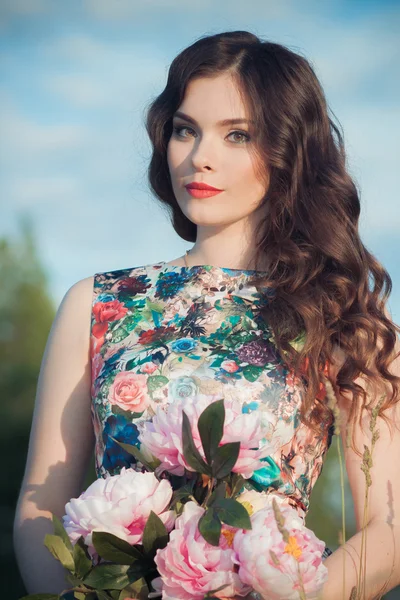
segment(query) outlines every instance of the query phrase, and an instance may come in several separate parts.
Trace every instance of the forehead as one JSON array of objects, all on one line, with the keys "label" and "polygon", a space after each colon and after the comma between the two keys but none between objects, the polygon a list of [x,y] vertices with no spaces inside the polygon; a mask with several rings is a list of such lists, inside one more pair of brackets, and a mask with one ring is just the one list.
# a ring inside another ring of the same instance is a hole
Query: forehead
[{"label": "forehead", "polygon": [[225,74],[210,78],[208,77],[197,78],[189,82],[186,88],[184,98],[175,114],[179,113],[192,117],[193,120],[214,123],[221,125],[226,124],[234,119],[250,119],[236,83],[231,76]]}]

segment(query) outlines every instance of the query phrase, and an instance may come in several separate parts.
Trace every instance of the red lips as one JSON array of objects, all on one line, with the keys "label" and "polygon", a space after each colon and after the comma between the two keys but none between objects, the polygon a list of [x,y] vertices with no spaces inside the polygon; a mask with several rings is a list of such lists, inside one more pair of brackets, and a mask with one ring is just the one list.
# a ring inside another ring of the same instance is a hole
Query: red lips
[{"label": "red lips", "polygon": [[204,183],[197,182],[188,183],[185,187],[189,189],[197,189],[213,191],[223,191],[218,188],[213,187],[208,185]]}]

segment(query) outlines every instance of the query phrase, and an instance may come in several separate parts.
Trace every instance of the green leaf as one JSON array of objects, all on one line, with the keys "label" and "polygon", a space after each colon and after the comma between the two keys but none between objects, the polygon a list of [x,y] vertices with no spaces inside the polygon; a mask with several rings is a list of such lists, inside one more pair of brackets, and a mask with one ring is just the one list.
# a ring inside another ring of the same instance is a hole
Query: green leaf
[{"label": "green leaf", "polygon": [[226,497],[226,489],[227,485],[225,481],[221,481],[218,485],[214,490],[211,495],[208,501],[208,507],[212,506],[215,502],[219,502],[217,501]]},{"label": "green leaf", "polygon": [[224,446],[219,446],[214,458],[212,465],[212,476],[218,479],[222,479],[228,475],[229,475],[237,461],[239,455],[240,449],[240,442],[233,442],[222,445]]},{"label": "green leaf", "polygon": [[129,577],[130,584],[134,583],[143,577],[148,578],[151,574],[151,578],[155,577],[158,573],[154,568],[154,560],[142,563],[138,561],[132,564],[128,569],[129,569],[127,573]]},{"label": "green leaf", "polygon": [[58,594],[46,593],[37,593],[39,594],[26,595],[23,597],[18,600],[59,600],[59,596]]},{"label": "green leaf", "polygon": [[57,516],[53,514],[52,519],[54,530],[55,535],[58,535],[63,541],[68,550],[72,553],[73,551],[73,546],[67,533],[64,527],[62,522]]},{"label": "green leaf", "polygon": [[104,559],[108,561],[122,565],[131,565],[135,560],[143,558],[143,556],[138,549],[131,545],[127,542],[110,533],[94,531],[92,537],[93,544],[98,554]]},{"label": "green leaf", "polygon": [[92,561],[89,554],[86,546],[84,542],[83,535],[77,541],[74,546],[73,553],[73,558],[75,565],[75,572],[77,576],[83,579],[88,573],[93,566]]},{"label": "green leaf", "polygon": [[211,464],[213,458],[223,435],[223,430],[225,419],[224,399],[220,399],[211,403],[201,414],[198,420],[198,426],[199,432],[207,462]]},{"label": "green leaf", "polygon": [[216,511],[220,520],[224,523],[231,526],[243,529],[252,529],[250,517],[245,507],[239,502],[231,498],[226,498],[220,500],[213,505],[214,510]]},{"label": "green leaf", "polygon": [[127,598],[134,598],[140,600],[147,600],[149,592],[149,588],[144,577],[142,577],[136,581],[125,588],[120,593],[117,600],[124,600]]},{"label": "green leaf", "polygon": [[302,330],[298,336],[296,338],[289,342],[292,346],[299,353],[305,344],[306,338],[306,334],[305,330]]},{"label": "green leaf", "polygon": [[169,382],[168,378],[164,376],[160,375],[149,375],[146,381],[148,390],[151,393],[155,391],[159,388],[164,386],[168,384]]},{"label": "green leaf", "polygon": [[193,494],[193,489],[195,484],[195,480],[193,479],[187,483],[180,488],[175,490],[172,497],[170,504],[170,508],[173,508],[177,502],[184,498],[188,497],[188,496]]},{"label": "green leaf", "polygon": [[83,587],[83,583],[81,578],[79,578],[73,574],[69,573],[66,573],[66,578],[69,583],[71,583],[72,586],[77,587]]},{"label": "green leaf", "polygon": [[182,410],[182,440],[184,457],[187,463],[197,472],[206,474],[211,476],[211,467],[204,461],[196,447],[193,440],[190,423],[186,413]]},{"label": "green leaf", "polygon": [[247,365],[247,366],[243,368],[243,375],[246,380],[250,382],[254,382],[255,381],[259,378],[261,373],[263,372],[263,368],[254,366],[255,365]]},{"label": "green leaf", "polygon": [[57,535],[46,534],[44,540],[44,544],[49,550],[56,559],[60,561],[63,566],[70,571],[74,573],[75,567],[73,557],[61,538]]},{"label": "green leaf", "polygon": [[113,343],[119,343],[129,335],[136,326],[138,321],[137,317],[133,316],[125,317],[122,324],[116,327],[111,326],[110,329],[112,333],[112,339]]},{"label": "green leaf", "polygon": [[198,527],[199,531],[205,540],[209,543],[214,546],[218,546],[220,537],[221,529],[221,522],[213,508],[208,508],[199,519]]},{"label": "green leaf", "polygon": [[241,492],[244,487],[244,481],[245,481],[243,477],[240,473],[232,473],[231,486],[231,498],[235,498],[237,494],[241,493]]},{"label": "green leaf", "polygon": [[153,472],[155,469],[162,462],[157,459],[151,463],[146,460],[142,454],[137,446],[124,443],[119,441],[112,436],[108,436],[112,439],[119,445],[127,452],[132,455],[145,466],[148,471]]},{"label": "green leaf", "polygon": [[146,523],[143,533],[143,537],[142,542],[146,555],[153,556],[156,554],[157,549],[161,549],[165,547],[169,540],[169,535],[165,526],[161,519],[152,511],[151,511]]},{"label": "green leaf", "polygon": [[121,590],[131,582],[127,574],[129,567],[130,566],[124,565],[103,564],[94,567],[87,577],[83,580],[85,584],[100,590],[106,590],[110,589]]},{"label": "green leaf", "polygon": [[111,596],[107,593],[100,590],[97,590],[96,592],[98,600],[110,600]]},{"label": "green leaf", "polygon": [[74,598],[77,600],[85,600],[86,596],[86,594],[80,592],[76,592],[75,590],[74,594]]}]

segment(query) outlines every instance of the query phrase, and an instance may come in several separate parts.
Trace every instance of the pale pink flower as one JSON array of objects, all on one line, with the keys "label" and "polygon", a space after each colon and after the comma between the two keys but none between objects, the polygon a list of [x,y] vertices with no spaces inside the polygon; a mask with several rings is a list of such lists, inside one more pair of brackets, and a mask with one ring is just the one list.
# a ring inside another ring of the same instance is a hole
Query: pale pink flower
[{"label": "pale pink flower", "polygon": [[[302,579],[306,598],[317,598],[323,587],[328,575],[328,571],[322,560],[322,556],[325,546],[324,542],[318,539],[312,531],[304,526],[302,520],[294,508],[284,505],[283,501],[277,499],[279,508],[285,520],[284,527],[288,530],[290,543],[286,543],[278,529],[272,506],[273,493],[269,495],[270,505],[257,511],[250,517],[252,525],[252,530],[239,530],[234,537],[233,544],[235,555],[234,561],[239,567],[239,575],[242,581],[253,587],[255,591],[270,600],[298,600],[300,587],[299,569]],[[276,565],[271,557],[270,550],[274,552],[280,564]]]},{"label": "pale pink flower", "polygon": [[158,367],[155,363],[151,362],[147,362],[149,363],[145,363],[141,368],[142,373],[151,374],[158,369]]},{"label": "pale pink flower", "polygon": [[270,501],[266,492],[259,492],[255,490],[247,490],[247,489],[238,495],[235,499],[245,507],[249,515],[252,516],[257,511],[270,505]]},{"label": "pale pink flower", "polygon": [[220,546],[214,546],[210,544],[203,538],[198,529],[198,522],[205,509],[191,500],[185,504],[183,512],[176,520],[175,529],[171,532],[168,544],[162,549],[158,549],[155,557],[155,561],[162,580],[162,600],[189,600],[202,599],[206,593],[223,585],[228,586],[213,595],[219,598],[232,598],[238,595],[244,596],[251,591],[250,587],[241,582],[233,564],[234,552],[232,548],[232,541],[235,532],[240,531],[229,527],[226,535],[221,535]]},{"label": "pale pink flower", "polygon": [[176,516],[175,511],[169,510],[169,505],[173,492],[170,482],[166,479],[159,481],[152,472],[141,473],[130,468],[122,467],[120,474],[97,479],[77,498],[71,499],[65,506],[66,515],[61,518],[70,539],[73,545],[82,534],[92,557],[97,555],[92,543],[92,531],[108,532],[126,541],[131,545],[141,543],[144,528],[151,511],[158,515],[169,532],[173,528]]},{"label": "pale pink flower", "polygon": [[109,400],[111,404],[117,405],[123,410],[137,413],[141,413],[146,409],[150,402],[150,398],[147,389],[147,375],[134,373],[130,371],[119,371],[110,387],[109,394]]},{"label": "pale pink flower", "polygon": [[[266,490],[259,492],[255,490],[246,490],[241,493],[235,499],[245,507],[251,517],[256,512],[264,508],[271,507],[273,497],[277,502],[279,507],[286,506],[293,508],[292,502],[294,502],[291,497],[283,493],[279,493],[273,490],[267,491]],[[295,509],[304,524],[305,519],[305,512],[298,503],[295,503]]]},{"label": "pale pink flower", "polygon": [[[164,471],[180,476],[184,475],[184,469],[195,471],[187,463],[183,455],[182,438],[182,410],[186,413],[190,423],[194,443],[201,456],[205,458],[197,423],[201,414],[210,403],[220,399],[220,395],[208,395],[199,393],[192,397],[175,400],[166,407],[162,406],[157,407],[156,413],[151,421],[143,422],[140,427],[139,441],[162,463],[157,468],[158,475]],[[241,442],[238,460],[231,471],[239,473],[246,479],[251,477],[254,471],[262,467],[264,463],[260,460],[271,453],[271,446],[268,442],[259,449],[259,444],[264,434],[261,424],[261,417],[258,411],[243,413],[240,401],[231,398],[224,400],[225,414],[224,433],[219,445],[234,442]]]},{"label": "pale pink flower", "polygon": [[239,368],[238,364],[233,360],[224,360],[221,364],[220,366],[226,371],[230,373],[236,372]]}]

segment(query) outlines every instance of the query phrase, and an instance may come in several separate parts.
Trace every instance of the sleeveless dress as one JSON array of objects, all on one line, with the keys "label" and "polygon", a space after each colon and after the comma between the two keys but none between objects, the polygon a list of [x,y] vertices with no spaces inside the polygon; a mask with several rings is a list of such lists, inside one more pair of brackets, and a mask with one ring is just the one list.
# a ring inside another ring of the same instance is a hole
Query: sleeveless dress
[{"label": "sleeveless dress", "polygon": [[[274,344],[272,332],[259,312],[264,302],[269,302],[273,291],[267,289],[261,294],[246,280],[262,271],[234,269],[208,265],[183,267],[162,262],[95,274],[91,318],[91,412],[95,435],[95,466],[97,477],[119,473],[123,466],[142,470],[144,466],[111,438],[140,447],[140,424],[152,418],[158,405],[173,402],[175,398],[190,397],[196,393],[232,395],[242,402],[242,412],[261,411],[265,436],[262,443],[271,442],[275,451],[262,460],[266,465],[245,482],[248,489],[271,490],[279,494],[295,509],[304,521],[308,509],[311,491],[322,470],[324,457],[330,446],[333,433],[333,425],[323,424],[318,436],[298,420],[303,390],[300,379],[294,377],[280,357]],[[326,546],[323,559],[333,552]]]}]

